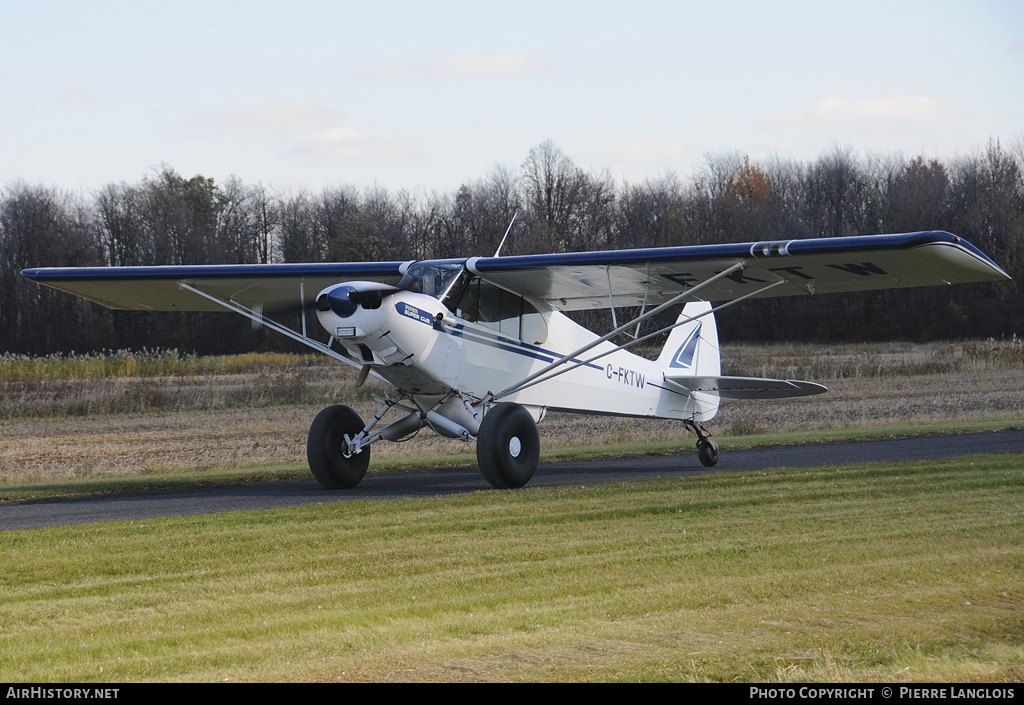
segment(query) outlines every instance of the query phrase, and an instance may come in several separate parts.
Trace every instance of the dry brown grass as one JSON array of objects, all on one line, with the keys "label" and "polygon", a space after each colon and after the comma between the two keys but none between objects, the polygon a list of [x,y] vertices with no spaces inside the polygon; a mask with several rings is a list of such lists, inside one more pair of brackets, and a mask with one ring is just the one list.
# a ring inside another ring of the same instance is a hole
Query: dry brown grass
[{"label": "dry brown grass", "polygon": [[[61,380],[48,387],[41,383],[30,403],[46,409],[62,404],[78,415],[10,418],[0,423],[0,483],[132,475],[172,470],[304,462],[307,427],[321,407],[340,397],[368,419],[379,406],[364,393],[353,395],[354,373],[329,362],[250,374],[137,379]],[[811,347],[759,348],[732,347],[724,350],[727,371],[737,374],[792,376],[825,382],[831,393],[792,401],[725,403],[711,428],[720,436],[803,430],[878,427],[895,424],[1024,418],[1024,365],[1001,344],[965,343],[961,344],[847,346],[815,350]],[[552,414],[539,426],[543,445],[552,448],[669,440],[692,443],[692,437],[678,422]],[[425,430],[410,442],[376,444],[374,458],[402,458],[474,452],[471,444],[448,440]],[[121,399],[135,383],[162,400],[163,410],[82,416],[81,408],[117,406],[103,399],[104,391]],[[79,400],[63,400],[59,396],[77,393]]]}]

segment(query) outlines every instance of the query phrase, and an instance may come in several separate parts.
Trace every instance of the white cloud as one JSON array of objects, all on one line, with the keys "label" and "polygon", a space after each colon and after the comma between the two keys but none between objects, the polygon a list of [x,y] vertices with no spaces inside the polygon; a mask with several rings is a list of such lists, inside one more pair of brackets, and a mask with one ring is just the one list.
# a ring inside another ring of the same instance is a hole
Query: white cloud
[{"label": "white cloud", "polygon": [[252,139],[297,145],[314,145],[345,150],[349,150],[369,139],[363,131],[336,118],[329,109],[314,102],[277,102],[194,116],[184,124],[184,128],[190,136],[199,138],[224,137]]},{"label": "white cloud", "polygon": [[691,150],[681,143],[674,140],[655,140],[644,138],[638,138],[609,149],[608,156],[617,161],[658,164],[670,163],[691,157]]},{"label": "white cloud", "polygon": [[363,142],[367,139],[365,134],[361,131],[354,128],[346,127],[332,127],[318,130],[316,134],[317,140],[327,144],[344,145]]},{"label": "white cloud", "polygon": [[185,125],[186,129],[195,133],[207,133],[212,132],[227,135],[277,136],[319,130],[333,125],[334,119],[324,107],[315,103],[305,102],[290,103],[279,102],[251,106],[239,109],[198,115],[187,121]]},{"label": "white cloud", "polygon": [[429,78],[516,78],[541,74],[547,71],[547,66],[542,62],[524,55],[509,53],[500,53],[489,55],[464,54],[455,58],[441,61],[403,62],[393,62],[377,65],[366,70],[369,75],[378,78],[416,79]]},{"label": "white cloud", "polygon": [[860,98],[849,98],[838,96],[828,96],[811,105],[788,113],[780,117],[779,122],[797,125],[832,125],[848,123],[917,123],[930,122],[949,118],[954,112],[936,100],[926,96],[899,96]]},{"label": "white cloud", "polygon": [[336,127],[322,129],[304,135],[293,143],[293,153],[319,163],[349,162],[355,160],[359,160],[371,163],[390,162],[403,162],[419,158],[419,151],[413,143],[406,139],[395,138],[387,139],[369,135],[352,128]]},{"label": "white cloud", "polygon": [[66,91],[61,98],[62,105],[69,108],[75,108],[92,107],[95,103],[93,94],[85,88],[74,88]]},{"label": "white cloud", "polygon": [[329,109],[315,102],[275,102],[236,109],[197,115],[183,123],[182,130],[189,139],[222,143],[227,140],[241,143],[247,152],[257,152],[288,159],[298,159],[304,162],[323,164],[349,163],[355,160],[395,162],[417,157],[419,151],[406,139],[387,139],[341,120]]}]

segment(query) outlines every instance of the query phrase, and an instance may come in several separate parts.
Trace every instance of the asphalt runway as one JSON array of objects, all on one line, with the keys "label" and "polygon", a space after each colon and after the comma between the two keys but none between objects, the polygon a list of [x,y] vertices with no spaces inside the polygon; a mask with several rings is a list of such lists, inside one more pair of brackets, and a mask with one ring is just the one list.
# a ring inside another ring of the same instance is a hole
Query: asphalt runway
[{"label": "asphalt runway", "polygon": [[[371,472],[354,490],[325,491],[313,479],[205,487],[77,499],[36,501],[0,505],[0,530],[28,529],[110,521],[137,520],[244,510],[259,510],[339,501],[425,497],[491,490],[475,466],[466,468]],[[711,470],[701,467],[695,451],[689,449],[677,455],[619,459],[544,463],[539,467],[529,487],[581,485],[659,477],[680,477],[716,472],[747,472],[783,467],[804,467],[945,458],[976,454],[1024,452],[1024,431],[1001,431],[995,432],[744,450],[723,448],[718,465]]]}]

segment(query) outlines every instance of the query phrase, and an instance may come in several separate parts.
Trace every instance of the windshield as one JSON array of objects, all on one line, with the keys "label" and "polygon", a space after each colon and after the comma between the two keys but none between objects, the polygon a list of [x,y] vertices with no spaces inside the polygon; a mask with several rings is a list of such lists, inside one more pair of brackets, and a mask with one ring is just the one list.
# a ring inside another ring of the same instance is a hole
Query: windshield
[{"label": "windshield", "polygon": [[410,266],[397,286],[404,290],[428,295],[440,299],[464,270],[464,260],[460,259],[416,262]]}]

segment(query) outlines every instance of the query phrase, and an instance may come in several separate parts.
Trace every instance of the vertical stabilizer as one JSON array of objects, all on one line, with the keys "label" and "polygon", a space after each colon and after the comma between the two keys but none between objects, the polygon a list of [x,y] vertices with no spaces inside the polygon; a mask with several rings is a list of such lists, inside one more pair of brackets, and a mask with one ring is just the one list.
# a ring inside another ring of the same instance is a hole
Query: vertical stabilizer
[{"label": "vertical stabilizer", "polygon": [[657,361],[666,376],[718,377],[721,373],[721,367],[717,327],[710,302],[691,302],[684,305],[677,322],[691,320],[673,329]]}]

